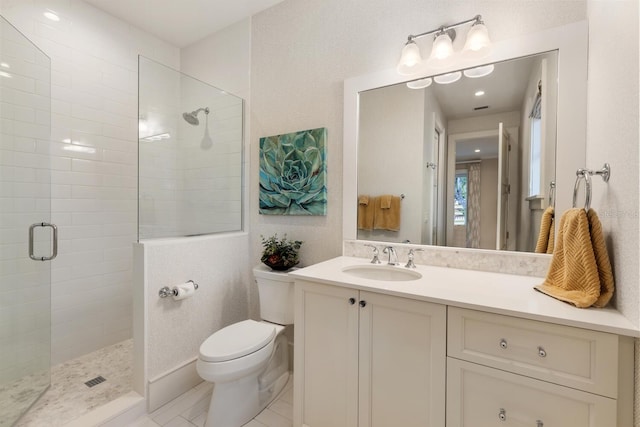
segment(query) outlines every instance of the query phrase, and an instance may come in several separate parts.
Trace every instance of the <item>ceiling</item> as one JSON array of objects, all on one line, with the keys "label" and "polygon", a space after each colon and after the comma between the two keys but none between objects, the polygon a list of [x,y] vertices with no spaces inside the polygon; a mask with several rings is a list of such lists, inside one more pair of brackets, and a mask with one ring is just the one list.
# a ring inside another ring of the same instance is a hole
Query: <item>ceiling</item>
[{"label": "ceiling", "polygon": [[283,0],[83,0],[102,10],[177,47],[182,48],[202,39],[207,36],[281,2]]}]

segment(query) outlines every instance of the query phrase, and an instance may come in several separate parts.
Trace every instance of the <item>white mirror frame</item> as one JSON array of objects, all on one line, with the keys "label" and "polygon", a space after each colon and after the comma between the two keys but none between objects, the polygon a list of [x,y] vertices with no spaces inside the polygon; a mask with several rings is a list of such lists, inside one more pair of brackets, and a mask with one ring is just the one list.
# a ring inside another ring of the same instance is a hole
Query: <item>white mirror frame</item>
[{"label": "white mirror frame", "polygon": [[344,82],[343,186],[343,240],[357,240],[357,191],[359,92],[400,83],[431,75],[493,63],[554,50],[558,50],[558,98],[556,164],[556,212],[563,212],[571,208],[573,189],[577,169],[586,167],[586,138],[588,29],[586,20],[512,39],[495,43],[490,55],[480,60],[459,63],[444,69],[428,69],[421,73],[411,76],[399,76],[394,68],[348,79]]}]

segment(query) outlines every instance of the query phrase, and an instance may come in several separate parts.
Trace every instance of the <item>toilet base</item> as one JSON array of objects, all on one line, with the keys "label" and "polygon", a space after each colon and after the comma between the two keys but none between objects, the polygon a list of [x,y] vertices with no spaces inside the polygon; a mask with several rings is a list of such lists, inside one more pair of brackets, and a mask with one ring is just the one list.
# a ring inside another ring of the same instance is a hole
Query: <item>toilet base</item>
[{"label": "toilet base", "polygon": [[261,412],[283,389],[289,379],[288,363],[287,340],[283,333],[276,337],[274,349],[265,369],[259,374],[249,375],[234,381],[226,382],[214,382],[213,390],[206,421],[205,427],[240,427],[247,423]]}]

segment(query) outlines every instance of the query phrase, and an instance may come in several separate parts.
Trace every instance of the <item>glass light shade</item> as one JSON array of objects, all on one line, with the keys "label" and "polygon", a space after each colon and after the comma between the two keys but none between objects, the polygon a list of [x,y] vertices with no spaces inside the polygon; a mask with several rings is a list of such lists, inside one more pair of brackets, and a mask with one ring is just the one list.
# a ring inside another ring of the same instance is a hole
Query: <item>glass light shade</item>
[{"label": "glass light shade", "polygon": [[429,65],[437,68],[441,68],[446,66],[451,63],[452,56],[454,52],[451,38],[447,33],[443,33],[438,35],[435,39],[433,43],[431,54],[429,58]]},{"label": "glass light shade", "polygon": [[462,72],[458,71],[450,73],[449,73],[437,76],[436,75],[433,79],[436,83],[441,84],[448,84],[453,83],[457,81],[461,78],[462,74]]},{"label": "glass light shade", "polygon": [[464,75],[469,78],[477,78],[486,76],[490,74],[494,71],[494,67],[495,68],[493,64],[489,64],[489,65],[482,66],[469,69],[463,71]]},{"label": "glass light shade", "polygon": [[415,42],[416,41],[411,40],[406,43],[402,50],[401,57],[397,66],[397,72],[402,75],[410,75],[416,72],[420,67],[422,60],[419,48]]},{"label": "glass light shade", "polygon": [[465,56],[476,57],[482,57],[488,54],[491,49],[491,42],[489,37],[488,30],[484,24],[479,23],[474,25],[468,30],[466,41],[462,51]]},{"label": "glass light shade", "polygon": [[407,87],[411,89],[420,89],[428,87],[432,84],[432,79],[430,78],[423,78],[425,79],[414,80],[416,81],[407,82]]}]

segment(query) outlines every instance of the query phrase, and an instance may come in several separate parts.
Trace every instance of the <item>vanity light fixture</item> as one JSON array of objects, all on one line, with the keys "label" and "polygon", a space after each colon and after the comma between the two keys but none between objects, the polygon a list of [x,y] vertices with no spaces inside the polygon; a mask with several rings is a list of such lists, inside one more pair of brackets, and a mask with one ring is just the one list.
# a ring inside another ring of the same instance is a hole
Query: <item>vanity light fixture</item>
[{"label": "vanity light fixture", "polygon": [[485,91],[481,90],[479,90],[475,92],[475,96],[478,97],[485,95]]},{"label": "vanity light fixture", "polygon": [[421,79],[412,81],[406,83],[407,87],[411,89],[420,89],[428,87],[432,84],[432,79],[430,78],[423,78],[425,79]]},{"label": "vanity light fixture", "polygon": [[[477,58],[482,57],[489,53],[491,46],[487,28],[482,20],[481,15],[476,15],[474,18],[470,19],[429,31],[416,35],[409,35],[406,44],[402,50],[401,57],[396,69],[399,74],[404,75],[411,75],[421,70],[425,64],[436,68],[450,65],[455,58],[453,46],[453,42],[456,37],[456,33],[455,28],[470,24],[472,25],[467,34],[467,38],[464,46],[462,52],[464,56]],[[422,60],[419,47],[414,40],[429,35],[434,35],[434,39],[430,56],[426,62]]]},{"label": "vanity light fixture", "polygon": [[479,149],[475,149],[474,151],[475,153],[479,153],[482,151]]}]

